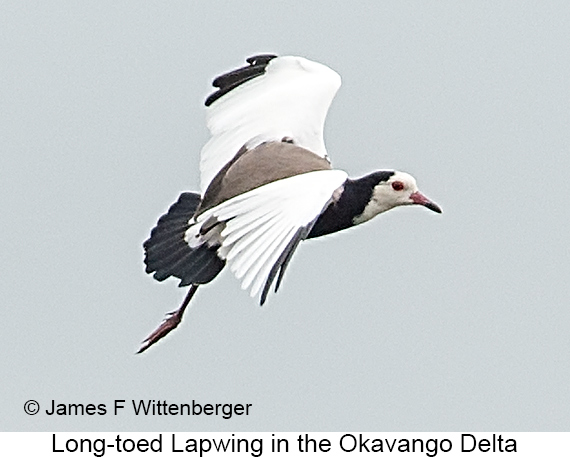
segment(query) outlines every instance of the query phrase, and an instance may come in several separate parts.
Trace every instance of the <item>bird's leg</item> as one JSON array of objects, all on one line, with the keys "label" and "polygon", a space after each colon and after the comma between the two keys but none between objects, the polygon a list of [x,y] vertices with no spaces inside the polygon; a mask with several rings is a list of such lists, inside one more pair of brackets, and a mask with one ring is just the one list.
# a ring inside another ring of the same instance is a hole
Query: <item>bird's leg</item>
[{"label": "bird's leg", "polygon": [[177,327],[181,321],[183,315],[190,301],[197,290],[198,286],[197,284],[192,284],[185,298],[180,307],[176,310],[167,314],[168,317],[164,319],[160,326],[143,341],[141,347],[136,354],[140,354],[164,337],[171,331]]}]

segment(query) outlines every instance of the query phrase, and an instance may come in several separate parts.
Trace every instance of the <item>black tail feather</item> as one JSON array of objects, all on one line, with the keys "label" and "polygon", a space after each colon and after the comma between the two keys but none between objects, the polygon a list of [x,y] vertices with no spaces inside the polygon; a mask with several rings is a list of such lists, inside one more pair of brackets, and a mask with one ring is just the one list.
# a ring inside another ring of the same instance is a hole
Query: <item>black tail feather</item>
[{"label": "black tail feather", "polygon": [[218,246],[208,246],[204,244],[192,249],[185,240],[185,234],[190,226],[190,222],[201,201],[200,194],[186,192],[180,195],[178,201],[171,206],[166,214],[160,217],[156,226],[151,232],[150,238],[144,242],[146,273],[154,273],[154,278],[161,282],[171,276],[181,279],[180,287],[192,284],[204,284],[211,281],[225,267],[225,261],[217,257]]}]

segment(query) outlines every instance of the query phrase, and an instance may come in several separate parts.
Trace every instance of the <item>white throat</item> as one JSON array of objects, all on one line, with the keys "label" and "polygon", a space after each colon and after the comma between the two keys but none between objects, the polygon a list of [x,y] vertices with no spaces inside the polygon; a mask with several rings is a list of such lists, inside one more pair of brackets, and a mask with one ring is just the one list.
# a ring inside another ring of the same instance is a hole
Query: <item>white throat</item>
[{"label": "white throat", "polygon": [[376,186],[373,191],[372,198],[366,206],[363,212],[358,216],[354,218],[354,223],[359,224],[368,221],[373,218],[379,214],[398,206],[397,202],[393,200],[384,198],[385,196],[380,187],[381,186]]}]

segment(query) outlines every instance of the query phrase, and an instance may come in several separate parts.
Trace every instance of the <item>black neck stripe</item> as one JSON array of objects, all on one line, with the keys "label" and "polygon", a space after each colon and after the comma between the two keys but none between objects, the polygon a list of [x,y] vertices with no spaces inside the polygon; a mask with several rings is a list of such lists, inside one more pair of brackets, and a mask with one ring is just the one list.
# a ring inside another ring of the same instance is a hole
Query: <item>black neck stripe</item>
[{"label": "black neck stripe", "polygon": [[394,175],[394,171],[378,171],[357,179],[349,179],[345,182],[343,191],[340,198],[337,202],[332,202],[321,215],[316,222],[308,237],[312,238],[332,233],[354,226],[354,219],[362,214],[371,199],[374,188],[381,182],[387,181]]}]

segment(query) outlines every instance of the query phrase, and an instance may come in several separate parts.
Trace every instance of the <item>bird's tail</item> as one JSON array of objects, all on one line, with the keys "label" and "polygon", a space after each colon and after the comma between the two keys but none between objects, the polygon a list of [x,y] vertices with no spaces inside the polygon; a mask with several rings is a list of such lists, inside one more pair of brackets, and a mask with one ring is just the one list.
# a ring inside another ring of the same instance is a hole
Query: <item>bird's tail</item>
[{"label": "bird's tail", "polygon": [[171,276],[181,279],[180,287],[195,284],[205,284],[215,278],[225,265],[225,260],[218,258],[217,251],[219,246],[203,243],[193,247],[189,245],[185,238],[186,233],[193,223],[193,217],[201,201],[200,194],[186,192],[181,194],[177,202],[170,207],[167,213],[160,217],[156,226],[151,232],[150,238],[144,242],[146,273],[154,273],[155,280],[162,281]]}]

